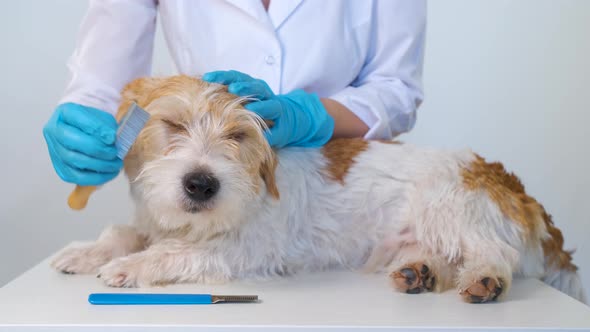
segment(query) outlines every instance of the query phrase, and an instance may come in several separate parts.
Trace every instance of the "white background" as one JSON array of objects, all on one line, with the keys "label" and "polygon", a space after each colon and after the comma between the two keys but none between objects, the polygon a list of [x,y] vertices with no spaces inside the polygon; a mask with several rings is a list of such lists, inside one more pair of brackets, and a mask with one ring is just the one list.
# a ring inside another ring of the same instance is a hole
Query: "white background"
[{"label": "white background", "polygon": [[[529,192],[544,204],[565,236],[567,247],[579,249],[574,257],[586,284],[590,289],[590,149],[589,145],[590,107],[590,1],[505,0],[446,0],[430,2],[424,79],[426,99],[418,114],[417,125],[411,134],[402,136],[401,140],[418,144],[453,148],[468,146],[490,159],[499,160],[521,177]],[[66,199],[73,186],[61,182],[53,171],[42,135],[42,130],[65,86],[67,75],[65,62],[73,49],[77,30],[86,8],[86,2],[67,0],[23,0],[19,1],[2,1],[2,16],[0,34],[0,103],[4,120],[0,122],[1,169],[0,174],[0,286],[72,240],[95,238],[107,223],[124,223],[129,220],[131,209],[125,179],[121,176],[95,194],[85,212],[72,212],[67,208]],[[154,73],[160,75],[173,74],[173,67],[168,57],[165,44],[159,34],[156,42]]]}]

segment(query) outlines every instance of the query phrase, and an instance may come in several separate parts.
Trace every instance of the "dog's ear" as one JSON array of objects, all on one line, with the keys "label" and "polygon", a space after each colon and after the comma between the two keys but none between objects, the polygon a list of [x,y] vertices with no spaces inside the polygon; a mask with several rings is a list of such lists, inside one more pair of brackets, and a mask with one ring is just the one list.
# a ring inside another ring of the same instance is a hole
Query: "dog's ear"
[{"label": "dog's ear", "polygon": [[278,199],[280,197],[277,185],[276,184],[276,180],[275,173],[278,161],[275,152],[271,152],[271,157],[264,161],[260,168],[260,175],[262,179],[265,184],[267,191],[273,198]]},{"label": "dog's ear", "polygon": [[[133,102],[137,103],[141,107],[146,109],[147,104],[149,104],[153,98],[153,91],[164,84],[164,79],[158,78],[151,78],[147,77],[137,79],[131,82],[124,87],[121,93],[121,101],[116,116],[116,120],[120,121],[124,116]],[[137,139],[136,143],[132,145],[125,159],[124,168],[129,179],[135,179],[140,172],[141,166],[144,162],[143,157],[145,153],[139,152],[148,147],[147,140],[142,140],[141,135]]]},{"label": "dog's ear", "polygon": [[159,78],[146,77],[144,78],[135,79],[124,87],[121,93],[122,98],[116,116],[118,122],[126,113],[133,102],[137,103],[141,107],[145,109],[151,100],[150,96],[154,90],[162,85],[165,79]]}]

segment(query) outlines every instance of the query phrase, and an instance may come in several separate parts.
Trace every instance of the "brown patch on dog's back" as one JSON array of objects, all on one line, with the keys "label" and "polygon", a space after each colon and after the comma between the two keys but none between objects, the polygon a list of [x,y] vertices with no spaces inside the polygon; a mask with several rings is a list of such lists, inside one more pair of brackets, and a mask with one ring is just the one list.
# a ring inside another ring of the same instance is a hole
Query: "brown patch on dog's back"
[{"label": "brown patch on dog's back", "polygon": [[[463,183],[468,190],[485,190],[490,197],[498,206],[504,215],[516,222],[522,227],[528,240],[535,242],[540,240],[546,259],[547,265],[576,272],[577,268],[572,262],[571,252],[563,250],[563,237],[559,229],[554,226],[551,216],[545,211],[544,207],[533,198],[526,194],[524,186],[518,177],[511,173],[507,172],[502,164],[497,162],[489,163],[477,154],[476,159],[462,171]],[[543,227],[549,235],[544,234]]]},{"label": "brown patch on dog's back", "polygon": [[322,148],[322,152],[328,163],[328,164],[325,170],[327,174],[330,178],[344,184],[344,179],[350,168],[354,163],[355,157],[368,148],[368,141],[358,138],[342,138],[340,139],[335,139],[329,142]]}]

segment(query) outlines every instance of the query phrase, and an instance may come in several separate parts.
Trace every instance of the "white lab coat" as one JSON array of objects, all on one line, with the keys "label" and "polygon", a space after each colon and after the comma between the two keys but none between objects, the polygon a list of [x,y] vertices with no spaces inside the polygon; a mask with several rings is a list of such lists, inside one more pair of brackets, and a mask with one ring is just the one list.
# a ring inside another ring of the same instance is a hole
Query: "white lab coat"
[{"label": "white lab coat", "polygon": [[75,102],[114,113],[120,100],[119,92],[125,84],[138,77],[150,75],[156,18],[159,11],[162,28],[171,54],[180,73],[191,75],[201,75],[208,71],[234,69],[266,81],[276,94],[285,93],[299,88],[336,100],[348,108],[370,127],[367,138],[389,138],[413,128],[417,108],[423,97],[421,83],[425,30],[426,5],[424,0],[272,0],[267,13],[259,0],[103,0],[92,1],[81,26],[76,48],[68,63],[71,78],[61,102]]}]

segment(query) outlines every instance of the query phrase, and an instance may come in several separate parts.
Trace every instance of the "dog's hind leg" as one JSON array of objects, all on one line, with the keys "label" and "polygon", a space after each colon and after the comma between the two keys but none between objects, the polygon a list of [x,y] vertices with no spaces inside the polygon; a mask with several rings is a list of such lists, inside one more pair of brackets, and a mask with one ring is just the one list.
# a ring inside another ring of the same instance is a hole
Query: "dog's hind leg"
[{"label": "dog's hind leg", "polygon": [[452,286],[456,268],[455,264],[441,257],[429,253],[417,243],[402,246],[396,255],[390,268],[392,272],[389,274],[394,288],[401,292],[412,294],[418,294],[423,292],[434,291],[440,292]]},{"label": "dog's hind leg", "polygon": [[126,225],[113,225],[105,229],[101,234],[97,241],[86,243],[74,243],[60,251],[50,265],[59,271],[68,274],[88,274],[97,273],[98,269],[115,258],[128,255],[132,253],[140,251],[144,249],[146,245],[146,239],[136,231],[135,227]]},{"label": "dog's hind leg", "polygon": [[481,240],[466,244],[464,250],[463,263],[458,272],[457,285],[460,294],[465,301],[471,303],[483,303],[495,300],[506,293],[509,289],[512,281],[513,270],[518,259],[518,253],[512,248],[505,244],[489,241]]}]

